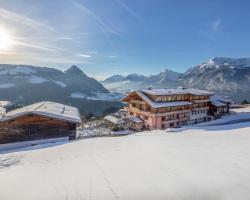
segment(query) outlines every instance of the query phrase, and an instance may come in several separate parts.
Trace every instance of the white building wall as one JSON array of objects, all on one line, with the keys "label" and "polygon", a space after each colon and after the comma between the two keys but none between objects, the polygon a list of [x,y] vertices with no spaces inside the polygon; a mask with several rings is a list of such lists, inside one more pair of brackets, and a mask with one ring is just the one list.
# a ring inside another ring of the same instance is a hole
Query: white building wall
[{"label": "white building wall", "polygon": [[197,109],[192,111],[190,111],[190,119],[189,124],[200,123],[200,122],[204,122],[204,119],[208,120],[207,119],[207,111],[209,110],[205,109]]}]

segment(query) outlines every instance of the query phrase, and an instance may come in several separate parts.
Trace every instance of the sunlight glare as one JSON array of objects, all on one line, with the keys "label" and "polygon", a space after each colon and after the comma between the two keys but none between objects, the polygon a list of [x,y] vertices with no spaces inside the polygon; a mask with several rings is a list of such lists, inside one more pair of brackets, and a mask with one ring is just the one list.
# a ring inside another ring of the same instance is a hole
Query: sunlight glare
[{"label": "sunlight glare", "polygon": [[0,27],[0,50],[6,50],[10,49],[13,44],[13,40],[11,35],[7,30],[2,27]]}]

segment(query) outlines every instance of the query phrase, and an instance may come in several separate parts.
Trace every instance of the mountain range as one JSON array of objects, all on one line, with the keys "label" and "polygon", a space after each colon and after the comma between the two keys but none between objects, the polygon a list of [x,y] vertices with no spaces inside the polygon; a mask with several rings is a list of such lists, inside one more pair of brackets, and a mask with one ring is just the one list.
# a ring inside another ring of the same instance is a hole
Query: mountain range
[{"label": "mountain range", "polygon": [[113,97],[112,95],[103,85],[93,78],[88,77],[81,69],[76,66],[72,66],[64,72],[53,68],[29,66],[27,65],[14,65],[0,64],[0,99],[4,100],[8,100],[18,104],[26,105],[35,102],[49,100],[75,106],[79,108],[81,112],[87,113],[100,114],[106,110],[112,109],[115,106],[118,104],[111,101]]},{"label": "mountain range", "polygon": [[135,74],[130,74],[126,76],[118,75],[114,75],[102,81],[102,84],[107,88],[112,91],[126,92],[127,91],[135,89],[141,89],[150,87],[157,88],[163,88],[167,87],[172,88],[177,86],[177,81],[181,73],[176,72],[166,69],[164,71],[157,74],[156,75],[146,76]]},{"label": "mountain range", "polygon": [[125,76],[117,75],[112,76],[101,82],[108,89],[114,91],[127,91],[133,89],[141,89],[149,87],[154,88],[174,88],[179,86],[186,87],[191,87],[200,89],[204,89],[208,90],[213,91],[221,95],[228,96],[238,101],[242,101],[244,99],[250,99],[250,58],[235,58],[219,57],[215,57],[210,59],[206,62],[199,64],[190,68],[184,73],[179,73],[166,69],[166,70],[155,75],[148,76],[144,76],[135,74]]},{"label": "mountain range", "polygon": [[100,83],[93,78],[87,76],[81,69],[76,66],[72,66],[64,72],[57,69],[45,67],[38,67],[26,65],[16,65],[0,64],[0,100],[8,100],[18,104],[25,105],[40,101],[44,101],[48,100],[78,107],[81,113],[91,113],[98,115],[114,111],[120,107],[119,99],[121,98],[121,94],[133,89],[158,88],[175,88],[179,86],[186,87],[190,87],[209,90],[221,95],[230,97],[237,101],[250,100],[250,58],[237,58],[215,57],[205,62],[189,68],[185,73],[179,73],[167,69],[157,74],[148,76],[134,74],[130,74],[126,76],[116,75],[110,77]]}]

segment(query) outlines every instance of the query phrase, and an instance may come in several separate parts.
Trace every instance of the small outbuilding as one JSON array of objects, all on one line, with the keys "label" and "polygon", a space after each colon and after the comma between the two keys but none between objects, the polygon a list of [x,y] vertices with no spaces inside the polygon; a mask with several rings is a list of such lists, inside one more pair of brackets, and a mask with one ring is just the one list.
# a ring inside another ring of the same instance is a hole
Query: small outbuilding
[{"label": "small outbuilding", "polygon": [[128,124],[129,128],[130,129],[136,131],[142,131],[144,127],[144,122],[138,117],[130,115],[131,116],[128,116],[122,119]]},{"label": "small outbuilding", "polygon": [[0,121],[0,144],[14,142],[33,140],[40,139],[44,139],[60,137],[69,137],[69,139],[75,139],[76,135],[76,128],[79,123],[81,123],[81,120],[79,112],[77,108],[65,105],[59,103],[49,102],[40,102],[15,110],[6,113]]},{"label": "small outbuilding", "polygon": [[117,116],[107,115],[108,116],[104,117],[104,119],[106,122],[106,126],[112,130],[115,131],[128,129],[128,125],[127,124],[122,118],[118,118]]},{"label": "small outbuilding", "polygon": [[230,105],[232,104],[232,100],[215,95],[213,96],[211,96],[210,99],[209,110],[209,114],[215,117],[220,116],[226,113],[229,113],[230,111]]}]

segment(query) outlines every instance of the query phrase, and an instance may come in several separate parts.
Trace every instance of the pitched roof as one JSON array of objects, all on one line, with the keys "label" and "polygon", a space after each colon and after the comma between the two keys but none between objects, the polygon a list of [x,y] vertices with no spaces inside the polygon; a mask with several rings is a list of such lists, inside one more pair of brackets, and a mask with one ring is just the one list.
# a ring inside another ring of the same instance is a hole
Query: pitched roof
[{"label": "pitched roof", "polygon": [[19,109],[8,112],[2,119],[2,121],[10,120],[11,119],[28,114],[33,114],[47,116],[53,118],[62,120],[76,123],[80,123],[81,121],[80,115],[78,110],[77,108],[58,103],[52,102],[39,102]]},{"label": "pitched roof", "polygon": [[117,118],[111,115],[108,115],[104,117],[104,119],[112,123],[117,125],[122,124],[126,123],[125,122],[123,119],[119,118]]},{"label": "pitched roof", "polygon": [[142,123],[143,121],[139,118],[135,116],[129,115],[131,116],[128,116],[124,119],[127,119],[136,123]]},{"label": "pitched roof", "polygon": [[233,101],[233,100],[223,97],[216,95],[214,95],[210,97],[210,100],[215,100],[220,101],[224,103],[232,103]]},{"label": "pitched roof", "polygon": [[175,89],[154,89],[146,90],[142,90],[142,92],[149,94],[155,95],[156,96],[167,95],[184,94],[201,95],[212,95],[215,93],[208,91],[202,90],[191,88],[180,88],[182,87]]},{"label": "pitched roof", "polygon": [[139,96],[147,102],[150,106],[154,108],[169,107],[179,106],[188,105],[192,105],[192,103],[188,101],[183,101],[167,102],[155,102],[152,100],[146,95],[142,92],[138,90],[139,91],[135,91]]},{"label": "pitched roof", "polygon": [[217,95],[214,95],[210,97],[210,100],[213,105],[218,107],[222,106],[226,106],[227,103],[232,103],[232,100],[228,99],[222,97]]}]

